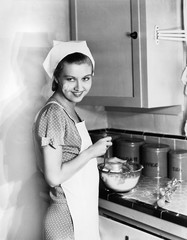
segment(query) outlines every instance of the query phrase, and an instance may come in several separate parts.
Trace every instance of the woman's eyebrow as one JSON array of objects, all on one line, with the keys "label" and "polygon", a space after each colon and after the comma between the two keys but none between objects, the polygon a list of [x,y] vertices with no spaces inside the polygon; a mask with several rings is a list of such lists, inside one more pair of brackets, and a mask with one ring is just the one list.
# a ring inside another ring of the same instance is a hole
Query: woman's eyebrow
[{"label": "woman's eyebrow", "polygon": [[83,77],[92,76],[92,73],[88,74]]},{"label": "woman's eyebrow", "polygon": [[[66,74],[62,76],[67,77],[75,78],[77,77],[70,75]],[[92,76],[92,73],[90,73],[83,76],[84,77]]]},{"label": "woman's eyebrow", "polygon": [[62,76],[67,77],[75,78],[75,76],[65,74],[65,75]]}]

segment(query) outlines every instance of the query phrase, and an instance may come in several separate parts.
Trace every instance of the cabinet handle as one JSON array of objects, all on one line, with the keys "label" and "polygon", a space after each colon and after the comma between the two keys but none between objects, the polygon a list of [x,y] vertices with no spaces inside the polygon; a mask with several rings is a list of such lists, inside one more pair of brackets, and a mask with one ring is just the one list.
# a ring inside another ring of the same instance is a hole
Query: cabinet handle
[{"label": "cabinet handle", "polygon": [[135,32],[130,33],[130,37],[134,39],[137,39],[138,35],[138,34],[135,30]]},{"label": "cabinet handle", "polygon": [[129,236],[125,236],[125,239],[123,240],[129,240]]}]

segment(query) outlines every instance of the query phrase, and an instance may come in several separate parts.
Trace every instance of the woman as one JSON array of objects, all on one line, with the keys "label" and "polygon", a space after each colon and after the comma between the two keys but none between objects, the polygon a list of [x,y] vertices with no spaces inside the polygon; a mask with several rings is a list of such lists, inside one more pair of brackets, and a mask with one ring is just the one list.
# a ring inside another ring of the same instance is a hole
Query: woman
[{"label": "woman", "polygon": [[104,138],[93,144],[92,143],[84,123],[75,111],[75,105],[81,101],[91,88],[95,62],[89,49],[85,41],[77,42],[69,41],[71,42],[55,42],[55,46],[50,51],[43,65],[50,78],[53,78],[52,89],[54,93],[36,116],[34,132],[37,145],[42,155],[41,161],[39,161],[39,166],[44,175],[45,180],[50,187],[50,204],[44,220],[44,227],[43,231],[45,240],[66,240],[70,239],[81,240],[99,240],[98,205],[98,184],[99,180],[96,157],[103,155],[112,144],[111,137]]}]

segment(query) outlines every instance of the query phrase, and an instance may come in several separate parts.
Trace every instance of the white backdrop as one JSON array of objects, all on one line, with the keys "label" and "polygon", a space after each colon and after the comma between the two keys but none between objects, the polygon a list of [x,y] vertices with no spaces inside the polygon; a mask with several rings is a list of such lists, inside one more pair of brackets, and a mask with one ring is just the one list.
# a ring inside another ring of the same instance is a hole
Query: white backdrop
[{"label": "white backdrop", "polygon": [[41,240],[41,219],[46,206],[45,201],[42,201],[39,194],[42,189],[41,182],[37,182],[38,176],[36,175],[35,158],[32,141],[32,126],[34,115],[49,95],[50,83],[46,77],[41,65],[52,43],[53,39],[65,41],[69,39],[69,13],[68,0],[0,0],[0,102],[0,240]]}]

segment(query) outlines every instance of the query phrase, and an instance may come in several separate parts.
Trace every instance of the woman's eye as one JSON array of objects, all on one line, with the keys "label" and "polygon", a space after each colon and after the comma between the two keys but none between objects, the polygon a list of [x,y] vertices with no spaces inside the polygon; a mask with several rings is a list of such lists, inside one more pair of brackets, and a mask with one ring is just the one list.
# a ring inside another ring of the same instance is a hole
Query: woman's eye
[{"label": "woman's eye", "polygon": [[92,78],[90,77],[85,77],[84,76],[83,81],[88,81]]},{"label": "woman's eye", "polygon": [[73,82],[74,80],[74,78],[66,78],[67,81]]}]

